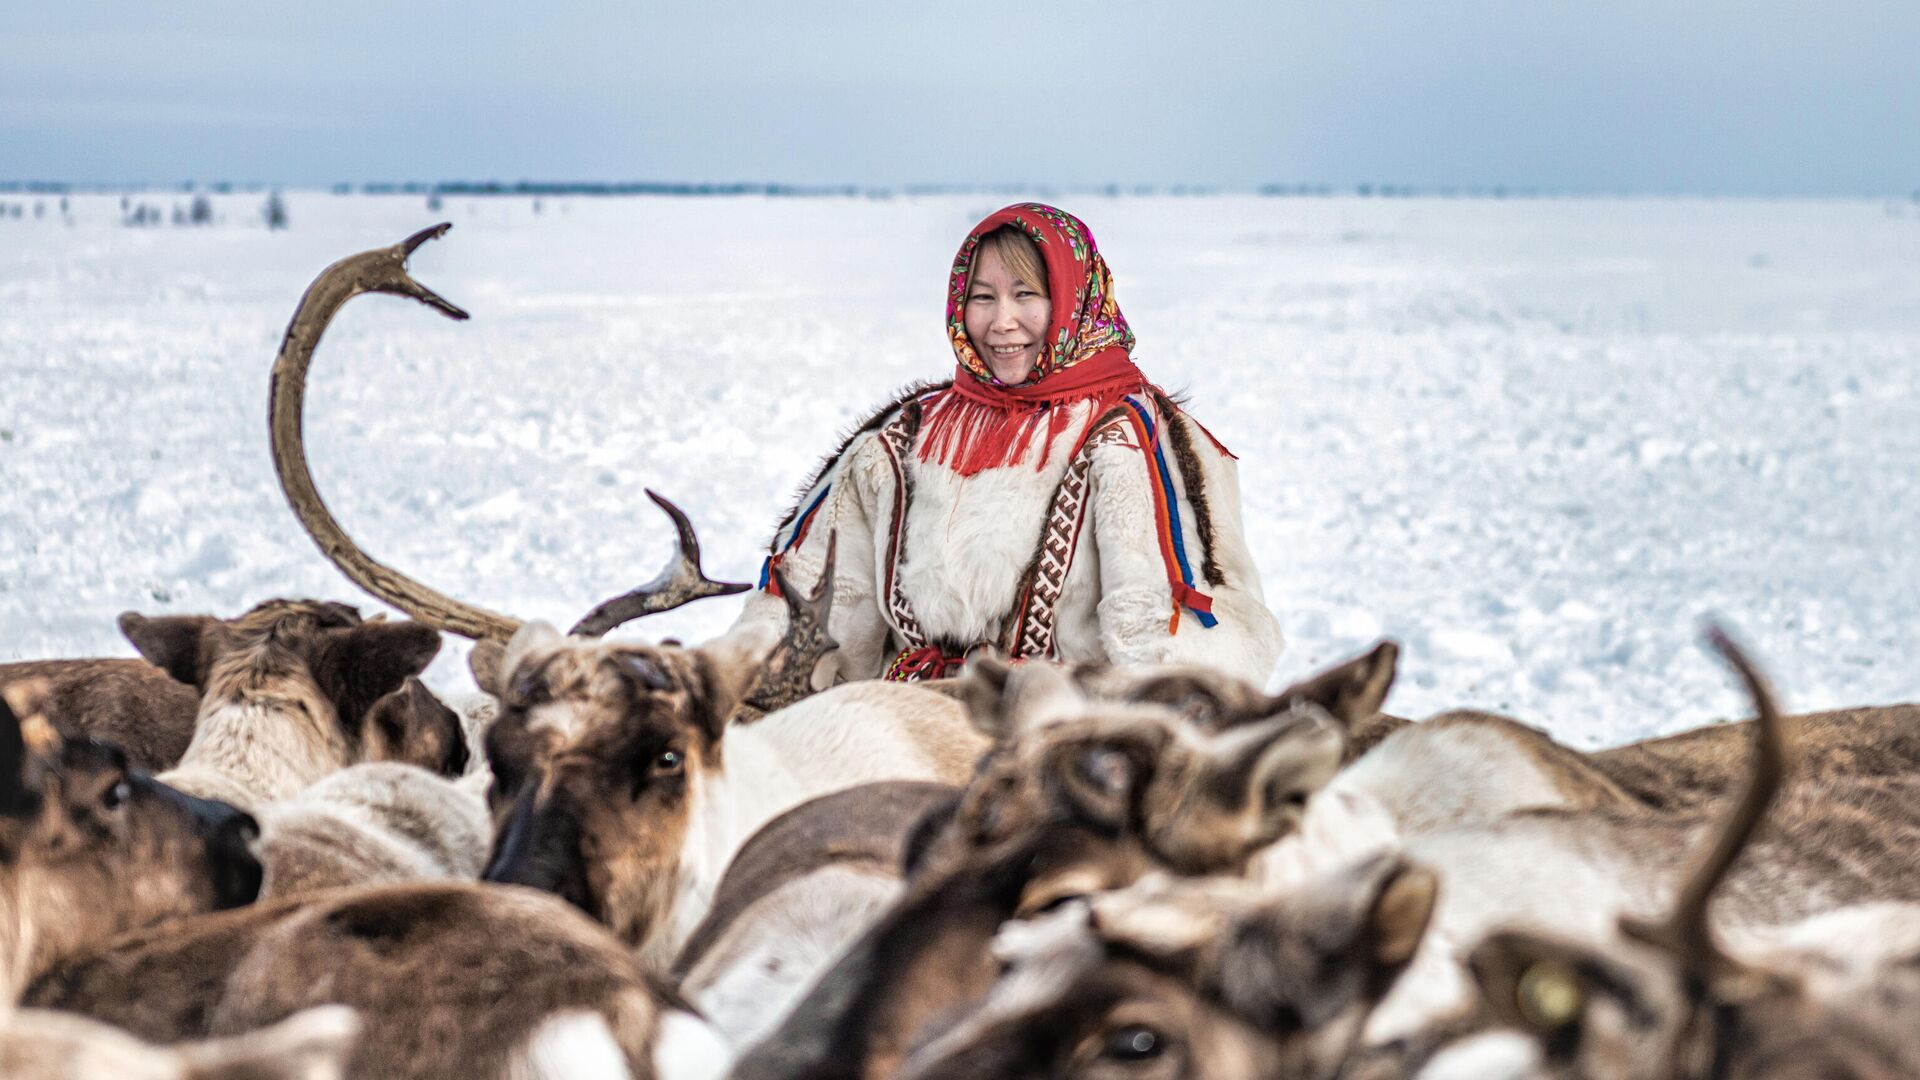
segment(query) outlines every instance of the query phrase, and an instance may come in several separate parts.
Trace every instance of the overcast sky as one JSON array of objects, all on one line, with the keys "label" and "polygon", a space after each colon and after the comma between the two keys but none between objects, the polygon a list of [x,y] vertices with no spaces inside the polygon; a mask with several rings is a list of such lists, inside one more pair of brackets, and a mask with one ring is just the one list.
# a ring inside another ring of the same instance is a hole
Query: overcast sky
[{"label": "overcast sky", "polygon": [[61,0],[0,10],[0,178],[142,183],[221,179],[307,184],[377,179],[734,180],[816,183],[1258,184],[1303,182],[1532,187],[1564,191],[1904,195],[1920,187],[1920,4],[1910,0],[1274,0],[1243,3],[1027,2],[889,3],[570,0],[336,0],[161,4],[145,0]]}]

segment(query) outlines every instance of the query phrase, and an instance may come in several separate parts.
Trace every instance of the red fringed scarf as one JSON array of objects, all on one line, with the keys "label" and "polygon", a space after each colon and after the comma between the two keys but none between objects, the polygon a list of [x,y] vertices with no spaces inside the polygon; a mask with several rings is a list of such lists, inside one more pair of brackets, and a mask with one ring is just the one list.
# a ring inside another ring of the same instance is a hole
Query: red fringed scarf
[{"label": "red fringed scarf", "polygon": [[1123,349],[1112,348],[1045,379],[1008,388],[981,385],[961,370],[952,386],[927,403],[919,451],[920,460],[937,460],[963,476],[972,476],[986,469],[1010,465],[1026,457],[1036,436],[1043,440],[1043,450],[1035,470],[1044,468],[1053,443],[1072,419],[1076,403],[1091,399],[1095,406],[1083,415],[1082,427],[1071,450],[1077,450],[1095,422],[1129,394],[1146,390],[1148,382]]},{"label": "red fringed scarf", "polygon": [[[1044,204],[1028,203],[1006,207],[977,224],[960,247],[950,278],[946,324],[958,363],[954,383],[928,400],[917,454],[922,461],[937,461],[964,476],[1014,464],[1029,454],[1034,438],[1045,439],[1037,469],[1045,467],[1053,443],[1071,422],[1075,404],[1093,401],[1075,445],[1086,437],[1093,423],[1126,396],[1151,386],[1128,356],[1135,339],[1113,299],[1112,278],[1085,225],[1070,214]],[[1023,229],[1038,246],[1045,265],[1052,311],[1046,339],[1029,381],[1009,388],[994,377],[966,334],[964,314],[974,255],[982,236],[1010,223]]]}]

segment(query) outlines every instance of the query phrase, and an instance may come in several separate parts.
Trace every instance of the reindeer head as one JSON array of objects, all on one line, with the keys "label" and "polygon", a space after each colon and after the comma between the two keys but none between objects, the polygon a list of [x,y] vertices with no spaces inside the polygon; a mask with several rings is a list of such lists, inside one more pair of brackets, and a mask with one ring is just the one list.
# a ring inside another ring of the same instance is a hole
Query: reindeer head
[{"label": "reindeer head", "polygon": [[924,1080],[985,1076],[1099,1080],[1207,1078],[1332,1077],[1370,1012],[1410,960],[1431,914],[1436,888],[1431,874],[1382,857],[1349,869],[1298,895],[1277,897],[1235,879],[1170,879],[1157,876],[1023,925],[1009,924],[995,944],[1006,971],[976,1010],[909,1057],[901,1076]]},{"label": "reindeer head", "polygon": [[[1746,685],[1757,712],[1752,772],[1663,923],[1621,919],[1625,942],[1602,948],[1529,932],[1497,931],[1477,946],[1467,959],[1486,1013],[1496,1026],[1520,1033],[1530,1045],[1508,1065],[1506,1075],[1544,1080],[1878,1080],[1913,1074],[1910,1059],[1903,1063],[1898,1046],[1812,999],[1792,974],[1742,963],[1719,949],[1706,920],[1708,903],[1770,809],[1791,766],[1793,736],[1759,673],[1725,634],[1713,628],[1707,636]],[[1465,1057],[1472,1049],[1463,1044],[1453,1051]]]},{"label": "reindeer head", "polygon": [[0,698],[0,890],[0,911],[11,906],[27,939],[14,941],[15,965],[37,966],[86,942],[176,916],[228,908],[251,902],[258,895],[263,869],[247,847],[259,832],[253,818],[222,803],[188,797],[128,767],[124,755],[114,747],[84,739],[64,740],[40,717],[23,724]]},{"label": "reindeer head", "polygon": [[471,760],[466,734],[458,714],[438,700],[417,677],[408,676],[400,688],[380,698],[367,710],[361,730],[361,759],[367,761],[390,761],[413,765],[445,777],[459,777],[466,772]]},{"label": "reindeer head", "polygon": [[1296,829],[1309,797],[1329,780],[1340,764],[1346,732],[1355,721],[1375,714],[1391,681],[1395,648],[1385,643],[1371,652],[1272,696],[1228,676],[1198,669],[1065,671],[1045,665],[977,664],[962,690],[978,725],[1000,740],[993,757],[1006,777],[997,785],[974,784],[967,799],[977,818],[1009,814],[1010,798],[1025,787],[1028,802],[1044,805],[1070,803],[1078,814],[1139,837],[1161,863],[1186,874],[1238,871],[1252,854]]},{"label": "reindeer head", "polygon": [[485,737],[494,780],[489,796],[496,823],[496,843],[486,880],[529,885],[559,893],[639,947],[659,928],[675,892],[697,805],[723,773],[725,724],[753,684],[775,644],[770,635],[743,632],[699,648],[615,643],[563,636],[545,624],[529,624],[510,643],[501,666],[501,711]]},{"label": "reindeer head", "polygon": [[411,622],[363,621],[354,607],[334,602],[269,600],[233,620],[201,615],[147,617],[131,611],[120,616],[120,629],[148,661],[201,692],[201,714],[250,701],[265,700],[304,711],[328,739],[337,740],[350,760],[362,743],[374,704],[425,668],[440,648],[440,635],[428,626]]}]

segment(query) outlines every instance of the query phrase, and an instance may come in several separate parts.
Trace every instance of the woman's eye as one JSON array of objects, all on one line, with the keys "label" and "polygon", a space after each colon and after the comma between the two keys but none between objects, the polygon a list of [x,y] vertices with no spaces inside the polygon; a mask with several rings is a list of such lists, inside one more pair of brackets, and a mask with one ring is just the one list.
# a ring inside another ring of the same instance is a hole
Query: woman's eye
[{"label": "woman's eye", "polygon": [[1103,1056],[1111,1059],[1135,1062],[1149,1060],[1159,1056],[1164,1050],[1164,1039],[1154,1030],[1142,1025],[1133,1025],[1113,1031],[1107,1038],[1103,1050]]}]

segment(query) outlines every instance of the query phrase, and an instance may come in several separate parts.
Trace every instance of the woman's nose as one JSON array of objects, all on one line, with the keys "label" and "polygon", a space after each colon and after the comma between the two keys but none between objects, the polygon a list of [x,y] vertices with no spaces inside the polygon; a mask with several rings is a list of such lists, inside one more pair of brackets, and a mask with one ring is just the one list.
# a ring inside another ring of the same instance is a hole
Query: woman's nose
[{"label": "woman's nose", "polygon": [[990,328],[997,331],[1012,331],[1018,328],[1015,305],[1008,303],[1000,303],[995,306],[994,313]]}]

